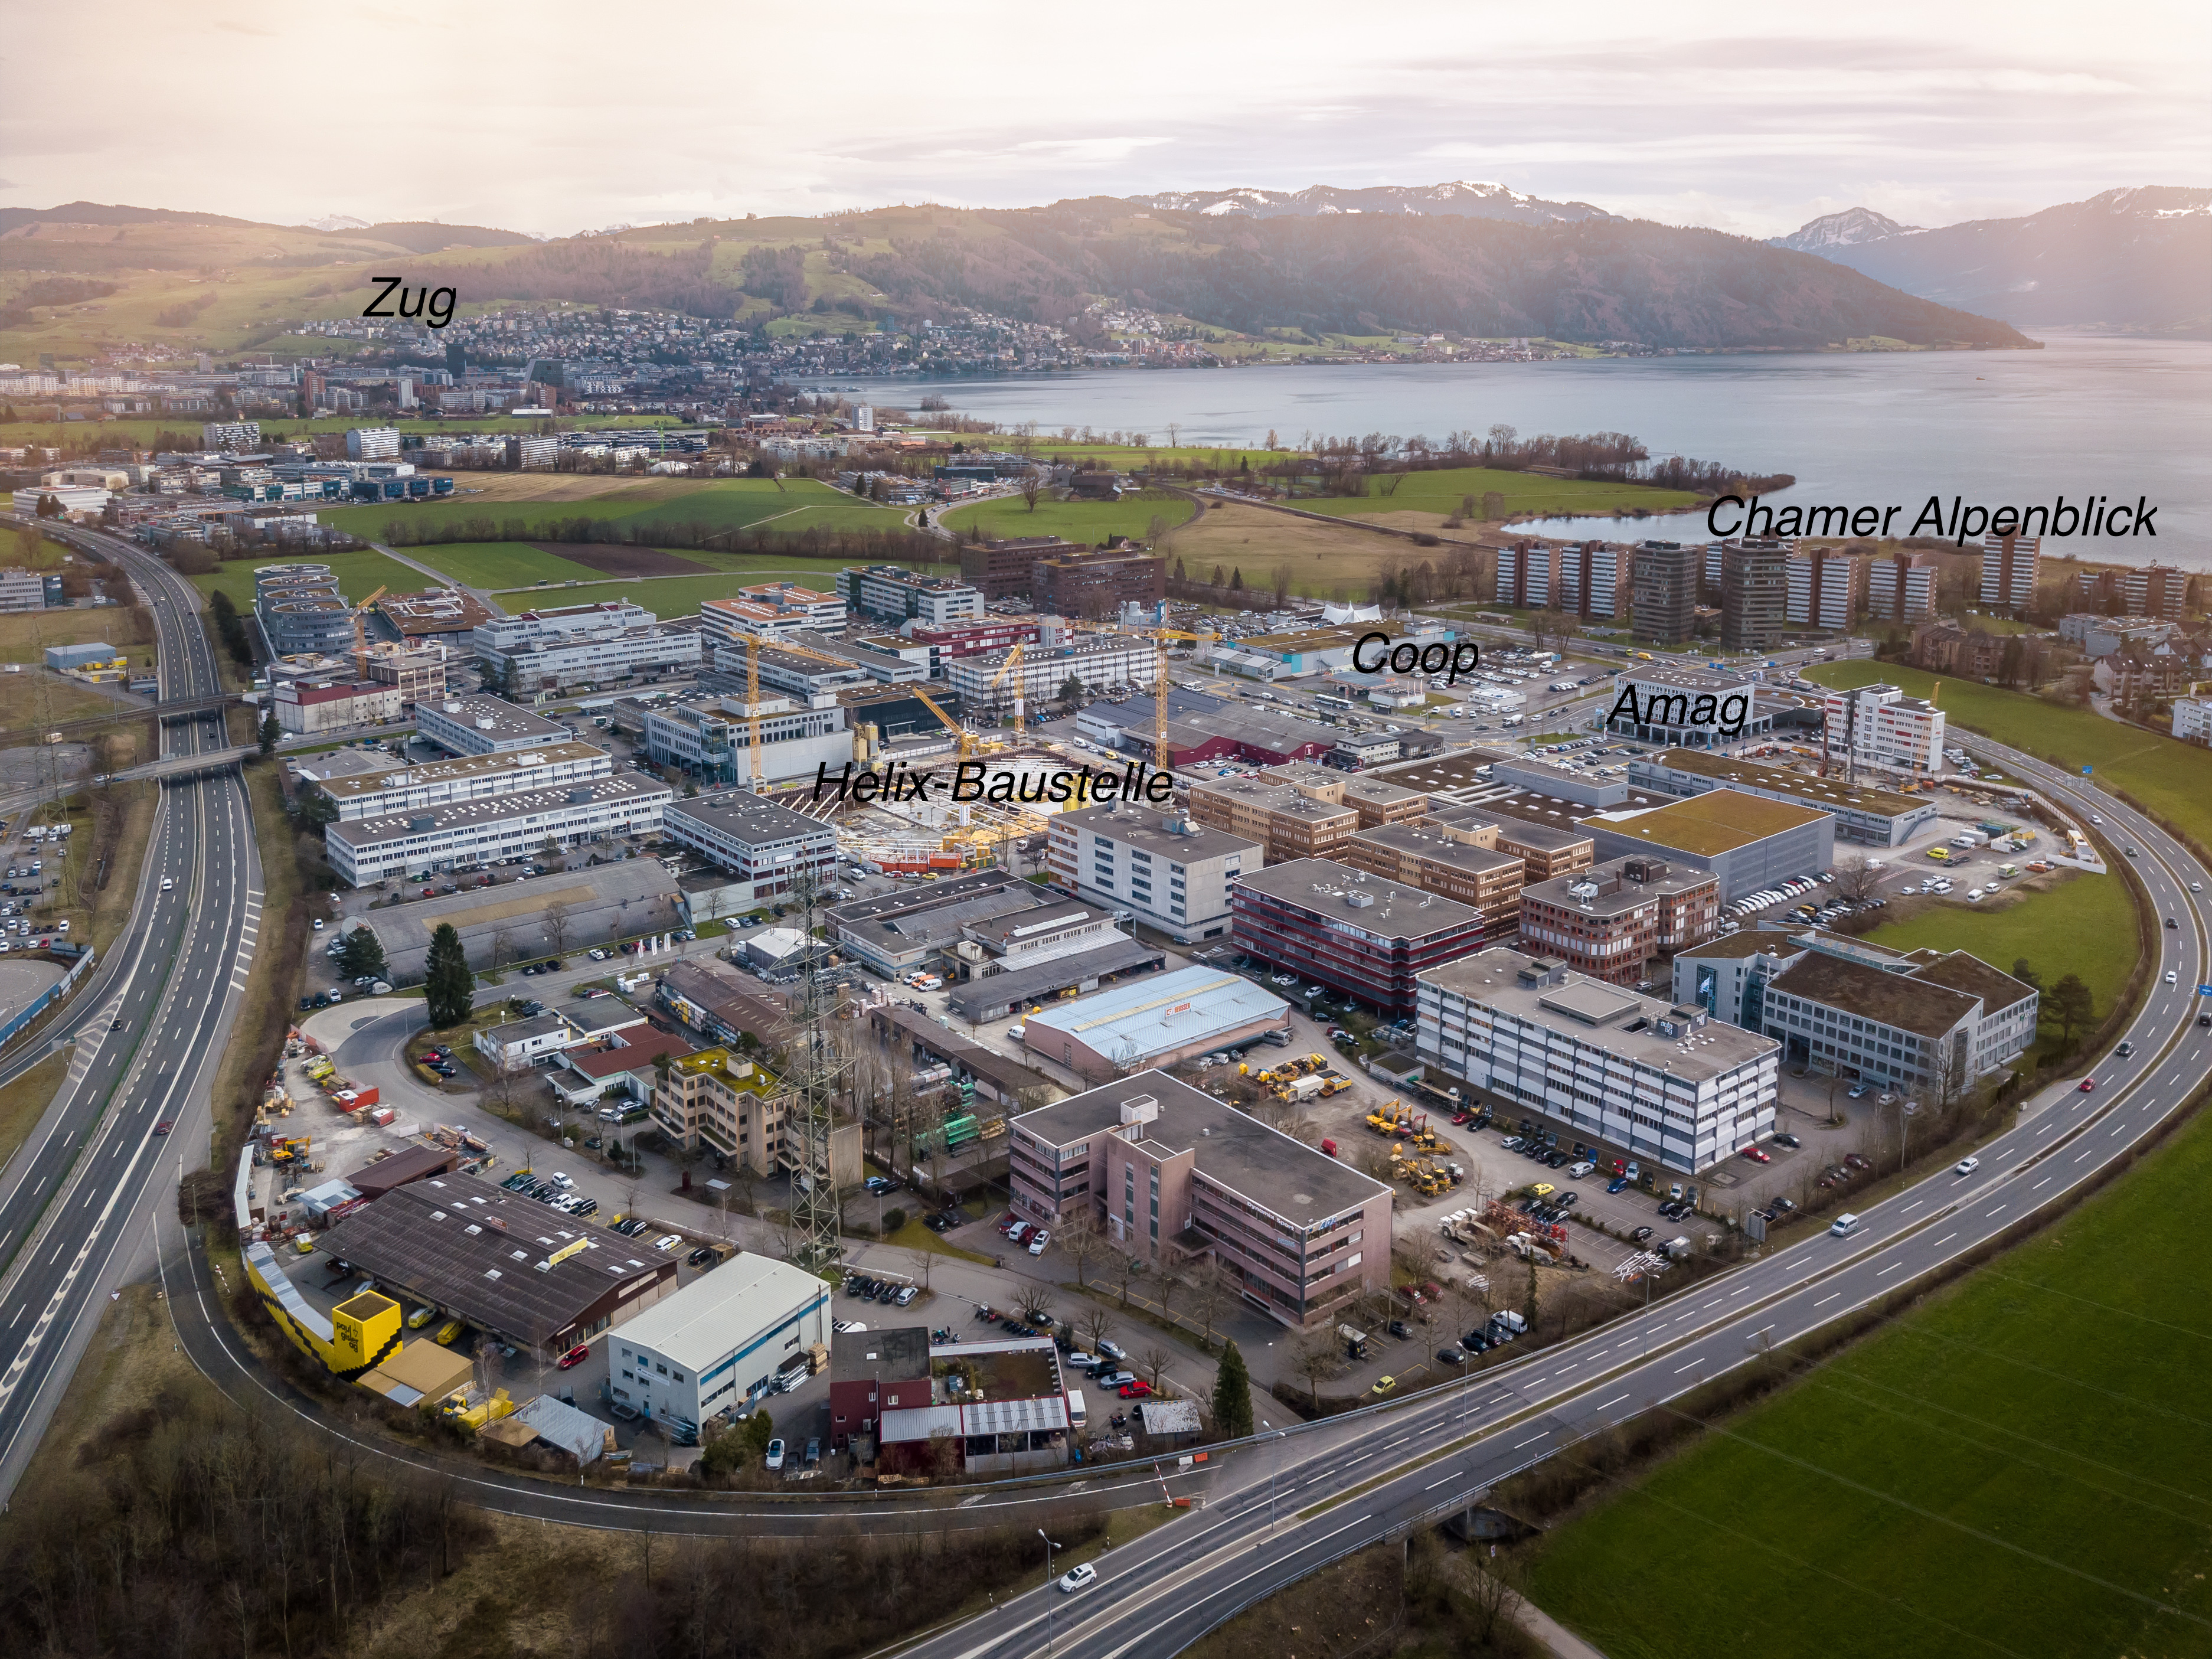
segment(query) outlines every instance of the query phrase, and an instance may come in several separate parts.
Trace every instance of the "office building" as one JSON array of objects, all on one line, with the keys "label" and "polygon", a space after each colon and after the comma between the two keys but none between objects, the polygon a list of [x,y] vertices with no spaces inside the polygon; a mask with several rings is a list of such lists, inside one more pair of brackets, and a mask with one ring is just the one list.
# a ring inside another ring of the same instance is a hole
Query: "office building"
[{"label": "office building", "polygon": [[675,796],[666,786],[633,773],[568,785],[457,802],[421,811],[330,823],[325,829],[326,851],[333,870],[348,885],[360,886],[396,875],[410,877],[481,867],[547,851],[659,834],[664,810]]},{"label": "office building", "polygon": [[1983,611],[2016,616],[2024,614],[2033,606],[2039,569],[2039,537],[1990,534],[1984,539],[1978,599]]},{"label": "office building", "polygon": [[408,594],[386,593],[376,600],[369,614],[392,634],[408,642],[441,644],[457,652],[465,651],[474,629],[492,618],[492,611],[474,596],[459,588],[434,588]]},{"label": "office building", "polygon": [[1125,606],[1135,605],[1150,613],[1165,599],[1166,561],[1164,556],[1130,548],[1051,551],[1033,560],[1030,602],[1038,611],[1082,619],[1102,620],[1120,617]]},{"label": "office building", "polygon": [[1745,672],[1682,667],[1654,663],[1622,671],[1614,676],[1615,694],[1607,715],[1607,730],[1644,741],[1713,750],[1766,736],[1773,728],[1772,708],[1760,707],[1757,683]]},{"label": "office building", "polygon": [[260,426],[256,420],[204,423],[202,428],[202,444],[206,450],[231,453],[258,452],[262,447]]},{"label": "office building", "polygon": [[1856,616],[1867,606],[1869,561],[1826,546],[1813,546],[1796,550],[1788,561],[1787,622],[1802,627],[1838,633],[1847,631]]},{"label": "office building", "polygon": [[[817,651],[802,646],[756,644],[748,648],[718,645],[714,651],[714,690],[727,681],[738,694],[745,690],[741,677],[753,675],[763,696],[783,696],[800,708],[832,703],[841,691],[873,687],[878,682],[867,667],[847,656]],[[801,630],[799,637],[809,640],[823,637]],[[915,678],[920,678],[920,670],[911,670]]]},{"label": "office building", "polygon": [[1194,783],[1187,796],[1188,815],[1196,823],[1258,842],[1268,864],[1279,864],[1306,858],[1335,856],[1361,828],[1357,807],[1309,793],[1291,783],[1234,777]]},{"label": "office building", "polygon": [[437,1316],[459,1318],[486,1336],[546,1361],[653,1306],[677,1285],[678,1261],[610,1230],[565,1215],[472,1176],[443,1176],[406,1183],[346,1215],[319,1242],[329,1260],[343,1260],[404,1304],[428,1304]]},{"label": "office building", "polygon": [[1057,701],[1071,677],[1093,692],[1117,686],[1151,684],[1158,671],[1158,657],[1152,641],[1113,635],[1087,635],[1069,645],[1024,647],[1019,664],[1007,671],[1008,654],[994,653],[952,659],[945,666],[945,680],[951,690],[961,697],[963,708],[1010,708],[1018,694],[1032,712]]},{"label": "office building", "polygon": [[1040,558],[1081,556],[1092,550],[1089,546],[1054,537],[1006,538],[963,544],[960,550],[961,580],[977,589],[987,603],[1030,599],[1036,564]]},{"label": "office building", "polygon": [[957,580],[921,575],[894,564],[841,568],[836,579],[836,592],[850,608],[897,626],[911,620],[918,626],[943,627],[962,621],[980,619],[983,613],[983,597],[975,588]]},{"label": "office building", "polygon": [[[704,785],[724,786],[750,782],[752,729],[747,705],[740,697],[687,696],[623,699],[608,708],[609,718],[624,728],[637,731],[648,758],[655,766],[680,768]],[[817,777],[824,767],[833,777],[852,759],[854,749],[843,706],[835,703],[821,708],[795,706],[789,698],[764,698],[759,705],[762,778],[770,784]]]},{"label": "office building", "polygon": [[1788,768],[1688,750],[1671,750],[1632,758],[1627,765],[1630,785],[1654,794],[1686,799],[1722,789],[1827,811],[1834,818],[1836,838],[1870,847],[1899,847],[1934,821],[1941,811],[1934,800],[1808,775]]},{"label": "office building", "polygon": [[676,1443],[696,1442],[707,1420],[721,1413],[737,1414],[772,1391],[780,1370],[802,1366],[810,1349],[830,1342],[830,1286],[798,1267],[750,1252],[739,1252],[659,1301],[652,1309],[627,1322],[607,1344],[610,1399],[631,1407]]},{"label": "office building", "polygon": [[416,710],[417,734],[457,755],[486,754],[538,748],[574,740],[568,726],[497,697],[480,695],[463,697],[448,697],[434,704],[420,706]]},{"label": "office building", "polygon": [[1369,1006],[1397,1014],[1411,1014],[1416,998],[1415,979],[1425,969],[1480,947],[1488,921],[1482,911],[1328,859],[1305,859],[1243,874],[1231,895],[1234,942],[1243,953]]},{"label": "office building", "polygon": [[845,599],[835,593],[823,593],[787,580],[747,586],[730,599],[705,600],[700,606],[701,630],[710,647],[725,644],[741,653],[747,637],[757,641],[786,641],[799,631],[837,633],[845,628],[849,611]]},{"label": "office building", "polygon": [[1780,540],[1733,539],[1721,543],[1722,647],[1730,653],[1760,653],[1776,648],[1787,629],[1792,544]]},{"label": "office building", "polygon": [[1459,902],[1481,913],[1485,943],[1510,939],[1516,933],[1526,867],[1521,856],[1498,848],[1497,825],[1467,826],[1425,822],[1381,825],[1356,833],[1336,855],[1341,862],[1368,873]]},{"label": "office building", "polygon": [[1646,962],[1707,940],[1717,928],[1718,880],[1707,870],[1675,871],[1664,860],[1642,855],[1612,860],[1572,875],[1527,887],[1521,895],[1520,933],[1522,950],[1558,958],[1570,968],[1609,983],[1634,986],[1643,979]]},{"label": "office building", "polygon": [[1879,684],[1848,690],[1829,690],[1825,696],[1826,744],[1829,753],[1855,764],[1929,775],[1942,769],[1944,763],[1946,716],[1932,702],[1906,696],[1895,685]]},{"label": "office building", "polygon": [[1694,633],[1703,549],[1692,544],[1651,540],[1640,544],[1634,551],[1632,615],[1632,635],[1639,641],[1656,643],[1686,640]]},{"label": "office building", "polygon": [[448,669],[453,665],[454,653],[444,645],[380,641],[364,645],[357,658],[366,679],[396,690],[403,704],[410,708],[422,702],[443,701]]},{"label": "office building", "polygon": [[1170,1067],[1224,1047],[1239,1046],[1290,1027],[1288,1003],[1244,975],[1203,966],[1138,978],[1070,1000],[1060,1000],[1025,1018],[1022,1048],[1097,1082],[1146,1066]]},{"label": "office building", "polygon": [[273,656],[332,653],[349,648],[354,641],[355,617],[340,592],[335,573],[325,565],[297,563],[262,566],[254,570],[256,620]]},{"label": "office building", "polygon": [[1504,1108],[1535,1115],[1565,1133],[1622,1149],[1627,1156],[1684,1172],[1703,1170],[1773,1131],[1781,1052],[1776,1041],[1714,1022],[1704,1007],[1674,1005],[1574,972],[1556,957],[1495,946],[1422,974],[1415,1051],[1426,1066],[1470,1084]]},{"label": "office building", "polygon": [[725,1048],[714,1048],[674,1059],[665,1073],[657,1071],[647,1104],[653,1125],[689,1152],[704,1145],[763,1175],[772,1173],[782,1146],[783,1103],[775,1096],[776,1080],[764,1067]]},{"label": "office building", "polygon": [[337,681],[310,682],[288,679],[275,684],[270,695],[271,707],[283,732],[295,734],[319,733],[398,720],[404,709],[398,689],[369,682]]},{"label": "office building", "polygon": [[356,462],[397,460],[401,453],[400,433],[394,428],[349,429],[346,434],[346,451],[349,460]]},{"label": "office building", "polygon": [[0,612],[18,612],[40,610],[61,600],[58,576],[50,579],[42,574],[18,568],[0,570]]},{"label": "office building", "polygon": [[959,658],[1004,653],[1017,644],[1033,648],[1039,641],[1041,631],[1039,621],[1033,617],[996,617],[939,629],[916,627],[910,636],[914,643],[929,647],[928,672],[941,676],[945,665]]},{"label": "office building", "polygon": [[662,813],[662,831],[668,839],[696,853],[733,879],[724,884],[720,901],[727,914],[771,901],[810,881],[826,892],[834,884],[837,848],[834,827],[741,788],[671,800]]},{"label": "office building", "polygon": [[1932,555],[1899,553],[1874,558],[1868,566],[1866,608],[1870,619],[1908,624],[1927,621],[1935,615],[1939,575],[1937,562]]},{"label": "office building", "polygon": [[935,963],[964,937],[969,926],[1012,916],[1027,917],[1054,905],[1056,896],[1006,871],[993,866],[839,904],[826,912],[828,934],[842,951],[887,978],[899,978]]},{"label": "office building", "polygon": [[654,614],[627,601],[609,601],[553,610],[526,611],[483,623],[471,635],[471,647],[504,684],[510,695],[698,668],[702,659],[702,637],[696,629],[661,628]]},{"label": "office building", "polygon": [[1601,860],[1651,853],[1679,868],[1711,871],[1720,881],[1720,901],[1725,903],[1792,878],[1815,874],[1832,865],[1835,820],[1826,811],[1722,789],[1659,806],[1600,814],[1583,820]]},{"label": "office building", "polygon": [[1170,813],[1165,814],[1116,803],[1058,814],[1050,821],[1047,874],[1060,889],[1111,907],[1127,909],[1134,921],[1185,945],[1222,937],[1231,927],[1231,895],[1238,878],[1263,863],[1262,846],[1249,836]]},{"label": "office building", "polygon": [[1009,1177],[1015,1212],[1052,1225],[1086,1212],[1116,1249],[1162,1268],[1183,1268],[1210,1257],[1219,1263],[1243,1298],[1292,1330],[1326,1325],[1364,1294],[1388,1289],[1394,1194],[1389,1186],[1161,1072],[1144,1072],[1016,1117],[1009,1123]]}]

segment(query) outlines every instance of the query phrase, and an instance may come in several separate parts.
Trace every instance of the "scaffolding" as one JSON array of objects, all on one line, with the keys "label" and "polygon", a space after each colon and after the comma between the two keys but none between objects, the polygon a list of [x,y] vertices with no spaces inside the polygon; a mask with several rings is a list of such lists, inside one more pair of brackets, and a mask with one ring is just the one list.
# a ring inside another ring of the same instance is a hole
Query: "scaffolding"
[{"label": "scaffolding", "polygon": [[[835,1123],[834,1103],[846,1065],[830,1047],[823,1000],[829,976],[811,970],[800,976],[799,1006],[793,1012],[793,1035],[778,1090],[782,1134],[779,1161],[790,1176],[790,1260],[802,1268],[817,1273],[834,1262],[841,1253],[841,1209],[832,1169],[830,1139]],[[800,908],[800,927],[808,939],[815,938],[819,889],[811,876],[801,876],[786,902]]]}]

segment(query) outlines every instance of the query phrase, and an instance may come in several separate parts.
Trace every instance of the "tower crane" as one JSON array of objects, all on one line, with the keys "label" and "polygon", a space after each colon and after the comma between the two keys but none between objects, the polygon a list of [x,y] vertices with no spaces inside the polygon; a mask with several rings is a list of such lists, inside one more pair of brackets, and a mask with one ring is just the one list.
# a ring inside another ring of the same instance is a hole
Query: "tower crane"
[{"label": "tower crane", "polygon": [[749,756],[749,789],[757,795],[767,793],[763,750],[763,733],[759,710],[760,695],[757,636],[750,631],[746,632],[747,713]]},{"label": "tower crane", "polygon": [[[1018,675],[1013,684],[1013,703],[1014,729],[1017,740],[1021,740],[1024,735],[1025,705],[1024,693],[1024,678]],[[989,688],[994,694],[1001,681],[1022,662],[1024,645],[1018,641],[1011,648],[1006,661],[992,678]]]},{"label": "tower crane", "polygon": [[354,653],[357,679],[366,679],[367,649],[364,619],[367,609],[388,591],[387,586],[380,586],[356,608],[353,617]]}]

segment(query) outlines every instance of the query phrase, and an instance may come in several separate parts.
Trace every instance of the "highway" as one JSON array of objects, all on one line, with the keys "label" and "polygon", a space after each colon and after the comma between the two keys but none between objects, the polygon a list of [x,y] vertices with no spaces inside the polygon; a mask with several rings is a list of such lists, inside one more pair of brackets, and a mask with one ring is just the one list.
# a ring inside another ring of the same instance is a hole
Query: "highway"
[{"label": "highway", "polygon": [[[2130,1030],[2135,1057],[2099,1065],[2094,1092],[2060,1082],[2025,1104],[2015,1127],[1978,1149],[1981,1166],[1964,1177],[1947,1168],[1865,1209],[1855,1236],[1820,1231],[1576,1339],[1443,1388],[1218,1450],[1192,1471],[1109,1466],[1053,1484],[795,1498],[565,1489],[481,1465],[356,1442],[394,1462],[454,1474],[469,1499],[490,1510],[579,1525],[694,1535],[801,1534],[824,1528],[884,1530],[1012,1524],[1041,1528],[1074,1511],[1187,1496],[1193,1510],[1099,1560],[1100,1581],[1074,1596],[1036,1588],[977,1619],[919,1638],[906,1650],[933,1659],[1008,1659],[1043,1650],[1049,1617],[1053,1650],[1110,1659],[1174,1654],[1246,1605],[1396,1531],[1465,1506],[1508,1476],[1740,1367],[1771,1364],[1769,1352],[1911,1286],[2062,1203],[2144,1143],[2203,1082],[2212,1064],[2212,1033],[2195,1026],[2196,986],[2212,976],[2212,911],[2202,890],[2212,878],[2156,826],[2077,779],[1970,738],[1973,747],[2087,813],[2098,811],[2120,848],[2134,844],[2154,911],[2182,923],[2159,934],[2159,978]],[[194,1237],[169,1215],[161,1218],[161,1269],[183,1346],[218,1386],[245,1406],[292,1410],[338,1434],[243,1350],[220,1312],[218,1279]]]},{"label": "highway", "polygon": [[[13,1076],[64,1042],[75,1041],[67,1077],[44,1118],[0,1175],[0,1496],[12,1491],[116,1285],[143,1263],[150,1213],[169,1202],[180,1171],[204,1162],[209,1132],[208,1092],[258,930],[259,892],[250,810],[240,777],[228,772],[180,779],[163,788],[131,919],[67,1016],[6,1069]],[[222,689],[214,657],[195,612],[198,599],[188,582],[149,555],[114,538],[74,528],[49,527],[49,532],[123,564],[145,598],[160,631],[161,700],[199,710]],[[228,749],[219,712],[162,726],[165,760]]]}]

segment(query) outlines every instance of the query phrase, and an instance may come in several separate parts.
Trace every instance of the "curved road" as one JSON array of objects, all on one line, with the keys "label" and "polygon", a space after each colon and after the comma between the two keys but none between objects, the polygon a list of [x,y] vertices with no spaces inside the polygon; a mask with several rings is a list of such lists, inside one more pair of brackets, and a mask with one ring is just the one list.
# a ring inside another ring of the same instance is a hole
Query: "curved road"
[{"label": "curved road", "polygon": [[[163,788],[131,920],[70,1013],[0,1079],[49,1054],[56,1041],[75,1038],[73,1060],[52,1108],[0,1177],[0,1497],[11,1490],[93,1333],[109,1291],[138,1263],[150,1212],[172,1193],[181,1168],[201,1163],[208,1124],[207,1096],[257,931],[259,893],[250,808],[235,771],[180,780]],[[120,562],[145,596],[160,632],[161,701],[198,706],[222,688],[189,582],[140,549],[95,532],[48,526],[48,533]],[[219,713],[162,726],[165,757],[190,756],[228,747]]]},{"label": "curved road", "polygon": [[[1869,1207],[1855,1237],[1820,1233],[1566,1343],[1449,1387],[1228,1448],[1188,1473],[1115,1467],[1058,1482],[917,1493],[796,1498],[566,1490],[485,1468],[372,1447],[393,1459],[456,1474],[471,1500],[497,1510],[576,1524],[698,1534],[793,1534],[858,1523],[872,1528],[1014,1524],[1042,1526],[1075,1508],[1123,1506],[1165,1493],[1192,1498],[1194,1510],[1101,1560],[1101,1582],[1077,1597],[1034,1589],[983,1617],[918,1640],[910,1650],[943,1659],[1026,1655],[1042,1646],[1048,1616],[1055,1650],[1105,1658],[1174,1654],[1245,1605],[1412,1522],[1463,1506],[1500,1480],[1587,1436],[1653,1408],[1943,1267],[2076,1192],[2155,1132],[2212,1070],[2212,1033],[2195,1025],[2197,985],[2212,978],[2211,877],[2156,826],[2080,780],[1977,739],[1980,749],[2083,813],[2098,811],[2121,847],[2132,844],[2155,912],[2182,923],[2160,933],[2159,979],[2129,1031],[2136,1055],[2100,1066],[2094,1093],[2059,1083],[2026,1103],[2016,1126],[1979,1149],[1981,1168],[1964,1178],[1946,1170]],[[246,1354],[217,1308],[216,1277],[196,1241],[167,1214],[161,1222],[161,1267],[180,1337],[197,1363],[232,1396],[313,1413]]]}]

